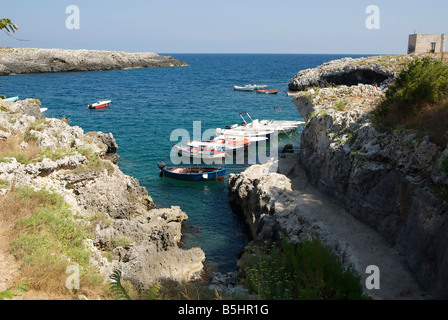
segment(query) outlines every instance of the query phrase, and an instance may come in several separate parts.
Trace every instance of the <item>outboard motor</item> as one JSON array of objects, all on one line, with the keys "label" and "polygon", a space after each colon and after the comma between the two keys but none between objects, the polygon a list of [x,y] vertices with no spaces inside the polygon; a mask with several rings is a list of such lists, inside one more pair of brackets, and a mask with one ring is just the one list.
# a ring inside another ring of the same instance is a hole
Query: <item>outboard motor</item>
[{"label": "outboard motor", "polygon": [[167,166],[163,161],[161,161],[157,163],[157,166],[162,170]]}]

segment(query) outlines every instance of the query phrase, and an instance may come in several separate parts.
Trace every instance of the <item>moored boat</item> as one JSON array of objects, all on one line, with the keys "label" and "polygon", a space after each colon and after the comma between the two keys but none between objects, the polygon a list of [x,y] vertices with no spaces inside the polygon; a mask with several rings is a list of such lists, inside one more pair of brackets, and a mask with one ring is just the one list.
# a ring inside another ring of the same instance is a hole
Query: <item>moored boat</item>
[{"label": "moored boat", "polygon": [[162,176],[171,178],[179,180],[190,181],[208,181],[212,180],[223,181],[225,178],[226,168],[206,167],[189,167],[183,166],[169,167],[163,162],[156,163],[161,171],[160,174]]},{"label": "moored boat", "polygon": [[221,159],[225,158],[226,154],[226,152],[224,149],[216,147],[207,147],[183,146],[175,145],[175,148],[183,155],[181,156],[186,156],[192,158],[208,160],[215,159]]},{"label": "moored boat", "polygon": [[1,100],[4,102],[16,102],[20,99],[19,98],[18,96],[14,96],[16,97],[12,97]]},{"label": "moored boat", "polygon": [[256,88],[252,85],[247,85],[243,86],[234,86],[234,90],[239,91],[254,91],[255,89]]},{"label": "moored boat", "polygon": [[259,93],[270,94],[278,94],[278,91],[280,90],[276,89],[268,89],[270,90],[264,89],[257,89],[258,94]]},{"label": "moored boat", "polygon": [[269,85],[263,85],[251,84],[247,84],[249,85],[241,86],[234,86],[234,90],[241,91],[252,91],[257,90],[264,89]]},{"label": "moored boat", "polygon": [[111,104],[111,100],[101,100],[87,106],[89,107],[87,108],[92,109],[102,109],[107,107]]}]

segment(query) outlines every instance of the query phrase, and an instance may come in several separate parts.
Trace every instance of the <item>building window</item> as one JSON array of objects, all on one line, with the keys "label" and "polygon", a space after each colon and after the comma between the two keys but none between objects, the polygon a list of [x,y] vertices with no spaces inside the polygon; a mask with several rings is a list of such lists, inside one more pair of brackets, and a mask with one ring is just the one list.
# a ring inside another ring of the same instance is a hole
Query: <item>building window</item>
[{"label": "building window", "polygon": [[430,47],[430,51],[431,53],[435,53],[436,46],[436,42],[431,42]]}]

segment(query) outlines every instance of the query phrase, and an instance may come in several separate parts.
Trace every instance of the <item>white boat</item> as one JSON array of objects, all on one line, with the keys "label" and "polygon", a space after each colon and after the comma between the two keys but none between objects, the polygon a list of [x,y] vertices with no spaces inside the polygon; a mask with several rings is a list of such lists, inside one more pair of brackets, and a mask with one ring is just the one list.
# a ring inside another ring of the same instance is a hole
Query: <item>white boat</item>
[{"label": "white boat", "polygon": [[271,140],[274,136],[274,130],[270,130],[253,128],[246,128],[242,126],[237,128],[225,129],[217,128],[214,136],[235,137],[244,137],[248,139],[252,142],[266,140]]},{"label": "white boat", "polygon": [[251,84],[247,84],[249,85],[241,86],[234,86],[234,90],[241,91],[251,91],[260,90],[265,88],[269,85],[263,85]]},{"label": "white boat", "polygon": [[[247,112],[242,112],[244,113],[240,113],[240,116],[243,120],[243,125],[236,128],[240,128],[241,127],[262,130],[272,130],[280,134],[295,130],[301,125],[305,123],[304,121],[277,120],[263,120],[259,121],[258,119],[253,120]],[[246,115],[250,119],[250,123],[242,116]]]},{"label": "white boat", "polygon": [[234,90],[239,91],[254,91],[255,89],[256,88],[252,85],[247,85],[243,86],[234,86]]},{"label": "white boat", "polygon": [[111,104],[111,100],[100,100],[102,101],[98,101],[89,105],[88,106],[89,109],[102,109],[107,107]]},{"label": "white boat", "polygon": [[221,159],[225,158],[226,154],[225,150],[219,148],[213,147],[201,147],[185,146],[175,145],[176,149],[182,154],[182,156],[193,158],[202,159],[209,159],[207,160],[216,159]]}]

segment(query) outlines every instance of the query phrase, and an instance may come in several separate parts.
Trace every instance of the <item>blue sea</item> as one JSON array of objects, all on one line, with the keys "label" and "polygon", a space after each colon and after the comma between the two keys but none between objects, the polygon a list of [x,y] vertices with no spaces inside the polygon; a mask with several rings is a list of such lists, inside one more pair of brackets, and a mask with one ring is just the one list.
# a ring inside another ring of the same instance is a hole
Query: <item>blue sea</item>
[{"label": "blue sea", "polygon": [[[86,131],[100,131],[113,134],[119,146],[119,166],[124,173],[137,178],[148,191],[158,207],[180,206],[189,218],[185,224],[182,246],[186,248],[199,247],[205,251],[207,263],[222,272],[234,271],[239,256],[249,240],[241,215],[230,206],[226,179],[224,182],[185,182],[159,177],[158,161],[170,162],[170,152],[176,142],[169,139],[174,129],[184,129],[193,134],[193,121],[201,121],[202,131],[243,122],[238,113],[247,112],[255,119],[302,120],[290,98],[286,96],[289,81],[300,70],[314,67],[331,60],[342,58],[349,55],[239,54],[166,54],[189,64],[184,67],[133,69],[111,71],[31,74],[0,77],[0,93],[8,97],[18,95],[20,99],[31,98],[40,99],[48,117],[69,118],[71,125],[81,126]],[[244,85],[250,83],[267,84],[269,89],[279,89],[278,95],[266,95],[253,92],[240,92],[232,90],[234,85]],[[297,151],[299,146],[300,130],[280,138],[279,147],[291,142]],[[111,107],[103,110],[88,110],[87,105],[101,99],[112,99]],[[246,165],[228,166],[227,174],[244,170]],[[354,59],[360,55],[351,55]]]}]

